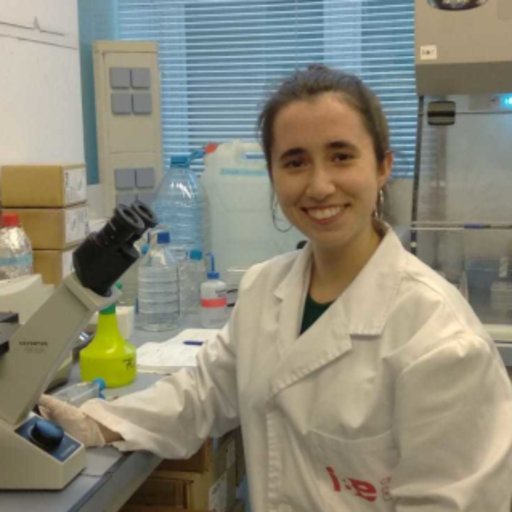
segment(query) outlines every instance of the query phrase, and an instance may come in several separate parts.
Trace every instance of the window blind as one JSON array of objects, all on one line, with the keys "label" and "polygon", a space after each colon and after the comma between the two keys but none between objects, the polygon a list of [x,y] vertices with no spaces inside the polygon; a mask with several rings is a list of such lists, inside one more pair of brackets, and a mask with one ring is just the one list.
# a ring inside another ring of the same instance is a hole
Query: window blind
[{"label": "window blind", "polygon": [[358,74],[379,95],[390,122],[393,148],[395,152],[395,175],[412,175],[414,159],[415,129],[417,101],[414,86],[414,0],[252,0],[116,0],[119,38],[129,40],[150,40],[158,42],[161,77],[162,139],[166,164],[170,155],[190,151],[210,141],[222,142],[234,139],[255,140],[257,116],[263,101],[284,76],[313,62],[323,62],[331,66]]}]

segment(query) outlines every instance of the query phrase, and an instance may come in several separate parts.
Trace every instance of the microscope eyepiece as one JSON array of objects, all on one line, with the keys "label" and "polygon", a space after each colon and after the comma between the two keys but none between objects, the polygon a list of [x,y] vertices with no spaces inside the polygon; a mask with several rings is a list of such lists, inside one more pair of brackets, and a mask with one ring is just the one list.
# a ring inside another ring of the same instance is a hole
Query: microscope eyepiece
[{"label": "microscope eyepiece", "polygon": [[126,205],[120,204],[115,209],[113,215],[102,229],[95,236],[101,244],[108,245],[120,245],[134,238],[133,242],[138,239],[147,228],[144,222],[133,209]]},{"label": "microscope eyepiece", "polygon": [[156,216],[152,210],[144,203],[140,201],[135,201],[130,207],[131,213],[135,214],[144,224],[144,228],[140,234],[134,234],[129,242],[133,243],[140,238],[147,229],[155,227],[158,223]]},{"label": "microscope eyepiece", "polygon": [[156,226],[157,222],[156,217],[150,207],[139,201],[129,206],[121,204],[115,208],[112,216],[101,230],[90,234],[78,248],[73,252],[73,261],[76,274],[83,286],[87,287],[101,295],[107,295],[111,287],[127,269],[139,257],[138,252],[133,246],[134,242],[141,238],[146,229]]},{"label": "microscope eyepiece", "polygon": [[157,217],[154,213],[146,204],[142,202],[137,200],[131,206],[131,208],[144,223],[146,228],[151,228],[155,227],[158,223]]}]

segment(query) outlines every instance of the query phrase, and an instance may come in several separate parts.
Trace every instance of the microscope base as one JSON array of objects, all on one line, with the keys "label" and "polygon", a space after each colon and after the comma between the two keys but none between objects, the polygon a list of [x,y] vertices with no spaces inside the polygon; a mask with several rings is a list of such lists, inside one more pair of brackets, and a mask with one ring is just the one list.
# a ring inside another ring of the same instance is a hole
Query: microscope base
[{"label": "microscope base", "polygon": [[34,440],[34,426],[41,418],[33,413],[30,413],[27,419],[20,424],[14,427],[0,419],[0,461],[2,461],[2,471],[0,471],[0,489],[31,489],[58,490],[66,486],[85,466],[85,449],[83,445],[65,433],[61,441],[56,445],[44,447],[42,438]]}]

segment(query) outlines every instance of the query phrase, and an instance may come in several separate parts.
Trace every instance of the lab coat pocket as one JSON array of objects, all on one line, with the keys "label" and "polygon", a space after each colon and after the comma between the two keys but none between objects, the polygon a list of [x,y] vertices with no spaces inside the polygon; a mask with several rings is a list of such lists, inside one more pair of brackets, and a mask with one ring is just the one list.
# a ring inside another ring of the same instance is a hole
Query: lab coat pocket
[{"label": "lab coat pocket", "polygon": [[331,436],[315,431],[309,433],[316,471],[320,480],[320,487],[322,494],[322,504],[329,507],[324,511],[357,510],[362,512],[371,511],[394,511],[390,490],[391,472],[398,462],[399,455],[391,431],[385,432],[376,436],[351,440]]}]

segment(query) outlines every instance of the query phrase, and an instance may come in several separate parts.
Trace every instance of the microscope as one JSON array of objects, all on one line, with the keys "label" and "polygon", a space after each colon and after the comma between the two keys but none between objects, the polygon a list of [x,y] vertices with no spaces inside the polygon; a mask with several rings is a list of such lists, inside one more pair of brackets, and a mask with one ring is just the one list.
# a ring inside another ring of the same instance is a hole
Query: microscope
[{"label": "microscope", "polygon": [[67,434],[58,426],[33,412],[34,406],[71,350],[74,341],[87,325],[93,313],[119,300],[120,292],[113,286],[119,278],[139,257],[133,245],[147,229],[157,224],[154,214],[144,203],[137,201],[130,206],[118,205],[109,221],[100,231],[90,234],[73,253],[74,272],[64,279],[49,298],[28,320],[24,325],[14,330],[11,324],[0,324],[14,331],[8,339],[0,339],[0,489],[61,489],[85,468],[85,448],[81,443]]}]

